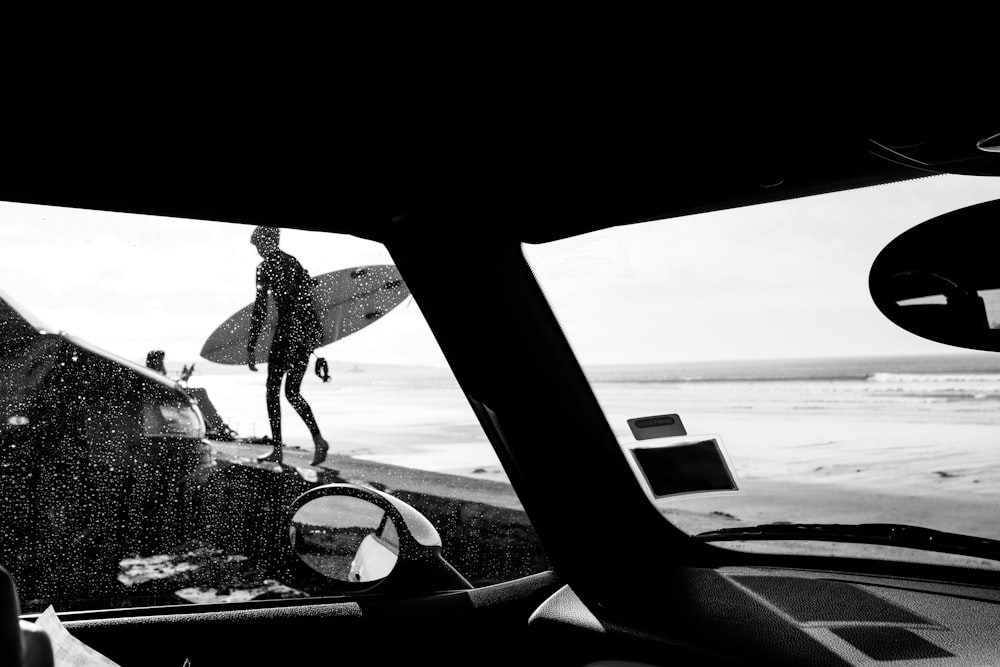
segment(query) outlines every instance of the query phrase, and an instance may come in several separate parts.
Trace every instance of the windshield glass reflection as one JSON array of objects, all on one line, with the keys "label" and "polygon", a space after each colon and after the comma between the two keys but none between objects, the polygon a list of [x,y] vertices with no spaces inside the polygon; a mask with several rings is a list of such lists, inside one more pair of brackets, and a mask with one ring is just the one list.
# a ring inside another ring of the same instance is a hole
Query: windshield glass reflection
[{"label": "windshield glass reflection", "polygon": [[[523,249],[581,363],[627,459],[639,443],[628,422],[658,415],[675,415],[685,430],[643,444],[714,438],[723,443],[739,492],[674,494],[654,500],[665,517],[690,534],[770,523],[819,524],[896,523],[1000,539],[996,510],[1000,495],[1000,464],[995,445],[1000,434],[1000,354],[965,350],[922,338],[897,326],[876,309],[868,289],[868,273],[879,251],[904,231],[936,215],[1000,197],[997,179],[947,176],[740,209],[620,227]],[[872,545],[776,542],[769,549],[817,554],[873,553]],[[926,555],[935,561],[969,562],[951,554]],[[737,548],[735,544],[715,542],[721,548]]]}]

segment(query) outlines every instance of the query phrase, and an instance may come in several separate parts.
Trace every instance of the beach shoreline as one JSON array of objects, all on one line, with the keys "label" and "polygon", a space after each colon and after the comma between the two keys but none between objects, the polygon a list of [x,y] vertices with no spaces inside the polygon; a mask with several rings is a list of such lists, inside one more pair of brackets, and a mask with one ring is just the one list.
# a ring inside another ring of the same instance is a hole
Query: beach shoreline
[{"label": "beach shoreline", "polygon": [[[1000,459],[994,453],[1000,432],[1000,376],[992,367],[979,374],[960,372],[976,367],[963,356],[957,369],[948,367],[948,360],[925,363],[916,374],[901,373],[901,368],[868,360],[811,368],[802,363],[771,369],[774,379],[760,376],[770,365],[758,363],[740,370],[726,364],[678,369],[645,369],[642,382],[629,375],[594,382],[593,388],[625,456],[635,443],[627,419],[662,414],[679,414],[688,434],[717,437],[727,452],[739,493],[670,497],[654,503],[684,530],[696,532],[730,526],[785,521],[815,523],[903,523],[1000,539],[1000,527],[993,516],[1000,493]],[[303,391],[331,445],[331,453],[367,465],[383,465],[479,480],[485,484],[509,482],[466,399],[448,369],[340,365],[328,385],[308,376]],[[221,416],[243,434],[245,423],[256,423],[256,433],[267,432],[263,396],[264,374],[236,373],[192,379],[208,389]],[[285,403],[286,442],[290,450],[311,453],[313,444],[302,422]],[[681,373],[698,373],[699,381],[677,380]],[[670,445],[669,439],[642,443]],[[719,376],[706,378],[707,368]]]}]

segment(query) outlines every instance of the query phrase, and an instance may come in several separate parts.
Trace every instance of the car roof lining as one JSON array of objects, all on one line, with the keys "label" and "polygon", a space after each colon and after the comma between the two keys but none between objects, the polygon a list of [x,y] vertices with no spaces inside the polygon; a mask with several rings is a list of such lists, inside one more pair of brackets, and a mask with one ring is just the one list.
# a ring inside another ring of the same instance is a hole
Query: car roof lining
[{"label": "car roof lining", "polygon": [[742,133],[737,139],[708,127],[684,133],[661,131],[645,134],[639,129],[602,139],[572,135],[544,136],[531,132],[465,136],[458,130],[434,142],[371,136],[313,138],[312,142],[271,145],[205,140],[202,135],[129,141],[130,136],[52,138],[41,147],[30,142],[8,146],[0,186],[0,200],[98,210],[336,232],[379,241],[389,239],[403,219],[432,233],[458,238],[507,240],[540,243],[620,225],[794,198],[924,176],[929,173],[875,156],[863,134],[845,133],[817,150],[792,128]]}]

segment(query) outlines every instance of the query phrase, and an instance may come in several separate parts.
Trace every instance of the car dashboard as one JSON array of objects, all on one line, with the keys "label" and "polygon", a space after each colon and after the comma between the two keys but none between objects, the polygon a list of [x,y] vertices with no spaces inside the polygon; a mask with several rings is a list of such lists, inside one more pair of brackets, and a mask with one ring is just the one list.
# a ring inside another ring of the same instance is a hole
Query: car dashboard
[{"label": "car dashboard", "polygon": [[661,609],[597,605],[592,610],[568,587],[563,587],[535,611],[528,624],[562,664],[639,665],[694,664],[716,664],[905,665],[979,665],[1000,663],[1000,639],[995,630],[1000,624],[1000,590],[989,587],[857,574],[742,566],[717,569],[688,569],[676,573],[677,590],[663,594]]}]

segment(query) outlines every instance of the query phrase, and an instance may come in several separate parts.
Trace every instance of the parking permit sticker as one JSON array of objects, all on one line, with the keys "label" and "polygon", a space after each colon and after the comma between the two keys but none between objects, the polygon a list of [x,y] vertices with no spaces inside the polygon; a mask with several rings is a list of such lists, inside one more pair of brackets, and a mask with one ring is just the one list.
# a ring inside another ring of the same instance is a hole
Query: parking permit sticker
[{"label": "parking permit sticker", "polygon": [[636,440],[641,440],[688,435],[678,414],[667,414],[655,416],[637,418],[626,420]]},{"label": "parking permit sticker", "polygon": [[718,436],[689,436],[674,439],[670,442],[653,445],[631,447],[632,464],[645,483],[647,490],[654,499],[689,494],[734,491],[739,490],[726,453]]}]

